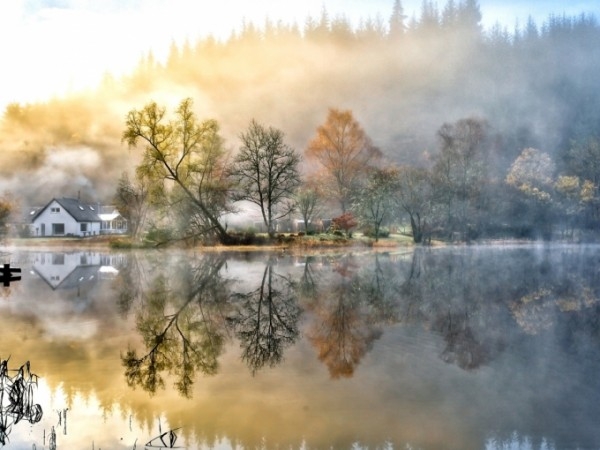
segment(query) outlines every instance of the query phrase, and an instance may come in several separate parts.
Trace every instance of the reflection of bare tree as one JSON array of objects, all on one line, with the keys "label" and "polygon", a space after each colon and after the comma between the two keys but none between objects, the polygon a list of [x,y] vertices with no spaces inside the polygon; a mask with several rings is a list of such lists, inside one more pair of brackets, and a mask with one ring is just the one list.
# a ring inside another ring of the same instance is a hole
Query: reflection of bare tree
[{"label": "reflection of bare tree", "polygon": [[243,350],[242,358],[252,370],[253,374],[266,365],[273,367],[282,360],[284,347],[293,344],[298,336],[297,322],[301,312],[298,304],[293,281],[286,277],[274,273],[273,262],[269,261],[265,268],[260,287],[252,292],[243,294],[239,293],[234,295],[235,299],[239,300],[239,305],[235,314],[229,318],[236,331],[236,336],[240,339]]},{"label": "reflection of bare tree", "polygon": [[360,289],[365,302],[371,306],[372,312],[371,321],[377,324],[391,324],[399,322],[399,310],[398,293],[401,287],[396,267],[392,265],[387,257],[375,253],[373,264],[367,266],[362,269],[360,277]]},{"label": "reflection of bare tree", "polygon": [[317,294],[317,276],[315,272],[313,267],[315,258],[314,256],[306,256],[304,263],[304,269],[301,277],[299,283],[299,292],[302,297],[309,299],[314,298]]},{"label": "reflection of bare tree", "polygon": [[175,385],[182,395],[190,398],[194,375],[198,370],[206,374],[215,374],[217,370],[217,357],[221,353],[224,339],[222,332],[224,328],[218,308],[227,301],[227,283],[218,275],[226,260],[222,257],[208,257],[203,259],[198,267],[192,268],[187,263],[177,267],[177,276],[170,278],[163,274],[154,279],[149,289],[143,294],[144,300],[136,319],[137,327],[148,351],[142,356],[138,356],[137,351],[130,348],[122,358],[126,378],[129,386],[140,386],[145,390],[154,394],[159,387],[164,387],[163,371],[173,375],[177,378]]},{"label": "reflection of bare tree", "polygon": [[453,363],[466,370],[472,370],[477,368],[488,362],[491,358],[491,351],[474,333],[469,323],[468,315],[447,317],[437,324],[444,336],[446,342],[446,346],[441,355],[441,358],[448,363]]},{"label": "reflection of bare tree", "polygon": [[370,349],[374,341],[381,336],[381,331],[374,328],[369,316],[358,278],[354,272],[358,266],[351,259],[347,257],[340,261],[335,270],[339,276],[332,281],[331,290],[318,299],[313,308],[317,318],[317,322],[309,337],[319,352],[319,359],[328,366],[330,374],[333,378],[346,377],[351,377],[357,364]]},{"label": "reflection of bare tree", "polygon": [[[459,250],[438,253],[429,253],[424,257],[423,266],[419,283],[419,290],[421,297],[421,321],[430,329],[440,334],[446,345],[439,357],[446,362],[452,363],[465,370],[475,370],[488,363],[505,347],[505,339],[510,333],[505,330],[503,320],[506,316],[506,311],[502,304],[501,299],[506,290],[499,290],[495,287],[499,277],[504,275],[495,261],[484,258],[477,252],[463,252]],[[511,286],[507,281],[505,286]]]}]

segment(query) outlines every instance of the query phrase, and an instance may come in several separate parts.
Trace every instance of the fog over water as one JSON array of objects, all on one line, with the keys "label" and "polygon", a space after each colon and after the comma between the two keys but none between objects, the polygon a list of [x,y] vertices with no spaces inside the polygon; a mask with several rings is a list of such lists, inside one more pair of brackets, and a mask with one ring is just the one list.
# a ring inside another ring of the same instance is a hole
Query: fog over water
[{"label": "fog over water", "polygon": [[[596,421],[600,409],[598,318],[599,307],[598,246],[555,245],[477,246],[382,253],[361,252],[300,256],[261,253],[196,254],[192,252],[128,253],[86,251],[13,253],[10,262],[23,268],[23,280],[1,290],[2,360],[7,358],[11,376],[26,360],[39,378],[31,399],[43,409],[43,417],[36,423],[13,423],[7,434],[13,448],[40,448],[54,426],[58,448],[138,448],[160,433],[176,428],[179,444],[191,449],[212,447],[233,448],[372,448],[473,449],[540,448],[557,449],[600,449],[600,437]],[[4,420],[15,419],[7,408],[2,410]]]}]

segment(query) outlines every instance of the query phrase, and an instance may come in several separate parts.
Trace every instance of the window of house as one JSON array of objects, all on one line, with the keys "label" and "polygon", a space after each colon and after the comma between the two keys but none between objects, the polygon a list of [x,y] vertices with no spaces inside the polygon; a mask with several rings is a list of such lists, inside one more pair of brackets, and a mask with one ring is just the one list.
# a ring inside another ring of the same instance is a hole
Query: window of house
[{"label": "window of house", "polygon": [[80,231],[83,232],[87,232],[88,230],[88,224],[86,223],[81,223],[80,226]]},{"label": "window of house", "polygon": [[60,208],[58,207],[51,207],[51,213],[58,213],[60,212]]},{"label": "window of house", "polygon": [[53,223],[52,226],[52,234],[55,235],[64,235],[65,231],[65,228],[64,223]]},{"label": "window of house", "polygon": [[52,265],[64,265],[65,263],[65,256],[66,255],[62,254],[54,253],[56,254],[52,254]]}]

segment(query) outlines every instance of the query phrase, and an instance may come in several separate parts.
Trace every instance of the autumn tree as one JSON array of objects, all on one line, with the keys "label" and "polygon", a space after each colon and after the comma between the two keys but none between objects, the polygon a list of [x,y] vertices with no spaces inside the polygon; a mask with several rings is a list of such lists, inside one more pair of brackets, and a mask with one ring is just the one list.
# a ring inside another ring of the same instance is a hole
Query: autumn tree
[{"label": "autumn tree", "polygon": [[344,230],[346,237],[351,237],[351,230],[358,225],[358,223],[354,216],[351,212],[346,212],[339,216],[332,219],[332,229],[335,231]]},{"label": "autumn tree", "polygon": [[550,202],[552,195],[552,188],[556,167],[551,157],[546,153],[534,148],[525,148],[513,163],[506,177],[506,183],[516,188],[524,194],[534,198],[542,202]]},{"label": "autumn tree", "polygon": [[228,201],[228,187],[225,175],[226,154],[223,148],[217,122],[213,120],[199,121],[192,110],[192,100],[188,98],[182,101],[175,112],[174,119],[168,121],[165,108],[151,102],[140,110],[133,109],[127,114],[126,125],[122,138],[130,147],[135,147],[141,142],[144,146],[143,160],[137,169],[138,174],[148,180],[157,191],[164,189],[166,199],[170,199],[164,207],[169,208],[184,206],[190,217],[189,223],[195,226],[186,232],[198,236],[215,235],[221,243],[227,244],[233,241],[219,219],[224,213],[229,212]]},{"label": "autumn tree", "polygon": [[551,157],[546,153],[534,148],[525,148],[512,164],[505,180],[508,185],[518,191],[525,202],[527,211],[529,215],[530,226],[539,228],[544,239],[550,239],[552,227],[552,204],[554,192],[554,174],[556,167]]},{"label": "autumn tree", "polygon": [[577,220],[579,219],[586,205],[585,197],[586,190],[578,176],[572,176],[560,175],[554,184],[555,198],[557,210],[562,217],[564,224],[564,230],[572,237]]},{"label": "autumn tree", "polygon": [[567,169],[570,175],[578,177],[585,186],[584,198],[584,202],[587,224],[589,226],[596,226],[600,220],[600,139],[596,137],[590,137],[586,139],[572,141],[567,156]]},{"label": "autumn tree", "polygon": [[339,202],[342,213],[346,212],[350,205],[352,193],[361,178],[366,174],[368,169],[381,155],[380,150],[375,147],[366,133],[354,118],[350,110],[343,111],[331,108],[324,124],[317,128],[316,136],[311,140],[305,152],[308,160],[315,161],[321,165],[326,177],[326,186],[329,190],[333,198]]},{"label": "autumn tree", "polygon": [[292,200],[296,189],[300,183],[300,177],[298,169],[300,157],[293,149],[284,143],[284,133],[272,127],[266,128],[253,120],[247,131],[241,134],[242,147],[234,160],[231,175],[237,186],[233,196],[235,200],[245,200],[258,205],[270,237],[274,237],[276,221],[290,214],[293,210],[294,205]]}]

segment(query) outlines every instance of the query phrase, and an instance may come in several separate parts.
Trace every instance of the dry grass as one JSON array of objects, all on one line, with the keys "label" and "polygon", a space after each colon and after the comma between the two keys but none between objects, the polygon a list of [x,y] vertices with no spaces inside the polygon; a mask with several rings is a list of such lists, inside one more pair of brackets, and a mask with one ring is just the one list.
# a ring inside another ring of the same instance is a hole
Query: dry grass
[{"label": "dry grass", "polygon": [[[274,240],[265,239],[264,243],[258,244],[225,246],[220,244],[195,247],[208,252],[235,252],[239,251],[248,252],[294,250],[292,249],[307,250],[354,248],[363,248],[386,249],[400,247],[408,247],[413,245],[411,237],[396,235],[381,239],[377,242],[358,234],[351,238],[327,234],[308,236],[290,235],[280,235]],[[111,248],[111,244],[118,240],[123,240],[123,237],[107,236],[95,236],[86,238],[67,237],[63,238],[20,238],[8,239],[3,243],[2,247],[33,248],[37,249],[46,248],[52,249],[61,248]],[[114,246],[114,248],[126,248],[126,246],[122,247]]]}]

